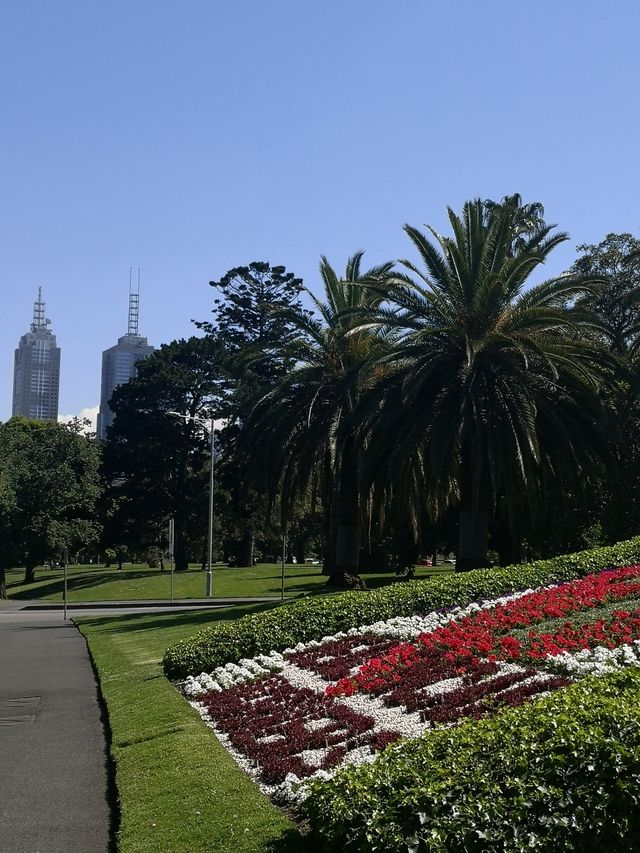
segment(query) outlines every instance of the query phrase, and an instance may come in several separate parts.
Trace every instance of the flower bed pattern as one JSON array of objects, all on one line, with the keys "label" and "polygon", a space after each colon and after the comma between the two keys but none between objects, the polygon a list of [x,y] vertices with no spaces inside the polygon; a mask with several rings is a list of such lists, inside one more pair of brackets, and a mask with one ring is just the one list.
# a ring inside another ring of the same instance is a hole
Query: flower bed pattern
[{"label": "flower bed pattern", "polygon": [[[274,798],[304,798],[301,780],[329,777],[341,764],[370,762],[387,745],[405,737],[415,737],[435,727],[457,724],[464,719],[479,719],[561,688],[587,673],[603,673],[623,666],[640,665],[640,610],[613,609],[607,617],[584,621],[586,613],[604,605],[640,597],[640,565],[589,576],[574,582],[424,616],[375,624],[277,653],[218,668],[214,673],[187,679],[182,688],[236,758]],[[536,631],[536,624],[558,619],[557,630]],[[398,642],[408,635],[415,637],[411,642]],[[582,624],[571,622],[580,614]]]}]

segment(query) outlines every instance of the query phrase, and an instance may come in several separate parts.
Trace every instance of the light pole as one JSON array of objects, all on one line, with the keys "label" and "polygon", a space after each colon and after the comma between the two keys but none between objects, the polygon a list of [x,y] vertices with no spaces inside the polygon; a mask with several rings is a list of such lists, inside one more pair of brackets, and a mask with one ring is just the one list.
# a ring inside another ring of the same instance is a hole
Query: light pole
[{"label": "light pole", "polygon": [[215,425],[213,416],[207,419],[194,416],[183,413],[170,411],[165,414],[187,421],[194,421],[208,426],[210,431],[210,458],[209,506],[208,529],[208,562],[207,567],[205,593],[207,597],[212,597],[212,567],[213,545],[214,501],[214,477],[215,455]]}]

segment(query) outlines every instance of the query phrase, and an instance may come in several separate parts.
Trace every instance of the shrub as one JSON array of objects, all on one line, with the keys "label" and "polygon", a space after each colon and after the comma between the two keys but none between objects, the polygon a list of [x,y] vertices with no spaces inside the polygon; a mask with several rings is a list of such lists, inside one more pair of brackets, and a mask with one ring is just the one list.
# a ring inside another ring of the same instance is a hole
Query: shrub
[{"label": "shrub", "polygon": [[354,627],[398,616],[405,616],[457,605],[464,606],[475,599],[496,597],[519,590],[573,579],[605,568],[640,562],[640,536],[626,542],[527,564],[476,571],[440,578],[402,583],[377,590],[348,592],[293,603],[263,613],[247,615],[236,621],[212,626],[169,648],[165,653],[163,663],[167,677],[174,679],[211,671],[217,666],[261,653],[276,651]]},{"label": "shrub", "polygon": [[321,851],[428,851],[432,853],[470,853],[474,851],[567,851],[640,850],[640,810],[638,806],[640,783],[640,671],[629,669],[598,679],[590,678],[536,702],[488,719],[438,731],[387,748],[372,765],[344,768],[329,782],[314,783],[304,808]]}]

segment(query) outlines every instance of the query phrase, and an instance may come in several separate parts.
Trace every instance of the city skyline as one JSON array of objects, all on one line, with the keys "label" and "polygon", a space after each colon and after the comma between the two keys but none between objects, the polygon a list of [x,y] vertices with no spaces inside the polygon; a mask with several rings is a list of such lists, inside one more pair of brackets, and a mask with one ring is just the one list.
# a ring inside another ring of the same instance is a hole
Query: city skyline
[{"label": "city skyline", "polygon": [[[53,322],[45,316],[45,304],[42,285],[38,287],[38,294],[33,306],[33,316],[29,331],[20,336],[18,346],[14,352],[12,398],[9,416],[19,415],[41,419],[52,419],[64,422],[76,417],[89,420],[98,437],[104,438],[106,429],[113,421],[107,402],[114,388],[135,375],[135,361],[153,352],[154,346],[150,345],[147,337],[139,334],[140,269],[136,289],[132,290],[130,267],[129,274],[129,284],[127,329],[125,334],[118,336],[116,344],[98,353],[97,362],[101,367],[95,390],[86,392],[87,400],[92,396],[97,402],[73,412],[59,411],[59,394],[64,388],[64,370],[61,365],[64,343],[58,344],[57,337],[48,329]],[[24,382],[16,382],[16,374],[27,374],[31,369],[31,358],[26,365],[22,355],[22,364],[18,362],[19,354],[24,353],[27,341],[47,334],[56,352],[56,386],[52,392],[55,396],[55,414],[43,417],[27,413],[29,404],[25,392],[20,393]],[[100,408],[105,411],[100,429]],[[126,357],[123,362],[122,350],[127,350]]]}]

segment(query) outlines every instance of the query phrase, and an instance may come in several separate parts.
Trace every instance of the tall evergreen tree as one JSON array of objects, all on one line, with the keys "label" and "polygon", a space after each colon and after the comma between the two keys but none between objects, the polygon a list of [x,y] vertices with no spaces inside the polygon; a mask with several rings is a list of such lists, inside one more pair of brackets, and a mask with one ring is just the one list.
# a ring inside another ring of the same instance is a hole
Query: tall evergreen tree
[{"label": "tall evergreen tree", "polygon": [[210,282],[220,295],[214,300],[213,320],[195,324],[224,347],[227,375],[224,400],[218,413],[227,423],[220,436],[222,450],[220,473],[228,494],[229,528],[236,531],[238,542],[229,544],[239,565],[253,565],[256,532],[265,522],[266,502],[248,487],[250,477],[245,456],[236,450],[236,443],[241,426],[258,400],[271,391],[293,366],[291,348],[294,340],[300,333],[288,316],[292,312],[297,316],[307,316],[300,298],[303,291],[302,280],[282,266],[272,266],[266,262],[255,261],[248,265],[231,269],[219,280]]},{"label": "tall evergreen tree", "polygon": [[110,516],[108,528],[115,539],[111,545],[126,544],[136,549],[162,545],[170,517],[174,519],[174,551],[176,571],[186,570],[194,539],[203,539],[206,531],[208,475],[210,460],[209,435],[201,423],[169,417],[169,411],[206,419],[221,408],[222,345],[209,338],[192,338],[164,345],[138,365],[138,376],[115,390],[110,405],[116,415],[105,446],[103,472],[108,488],[106,513]]},{"label": "tall evergreen tree", "polygon": [[391,271],[391,263],[362,272],[362,251],[349,259],[343,276],[336,273],[325,257],[321,259],[320,269],[324,290],[324,300],[309,294],[318,316],[289,312],[283,315],[299,333],[296,349],[296,365],[273,391],[263,397],[255,407],[246,427],[244,438],[250,449],[254,469],[262,473],[264,486],[273,494],[281,494],[283,511],[289,511],[295,499],[310,489],[321,496],[324,509],[327,546],[325,568],[332,584],[351,585],[357,582],[363,511],[361,488],[362,447],[356,435],[353,415],[362,389],[372,378],[368,370],[375,350],[378,355],[383,342],[365,329],[355,330],[354,318],[380,304],[381,296],[365,286],[367,282],[381,281]]}]

